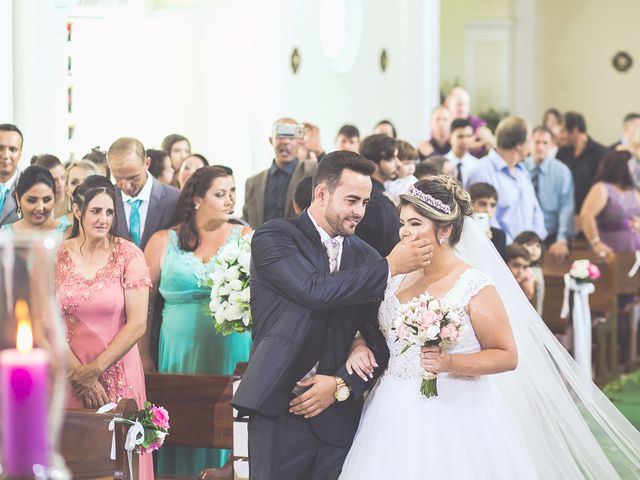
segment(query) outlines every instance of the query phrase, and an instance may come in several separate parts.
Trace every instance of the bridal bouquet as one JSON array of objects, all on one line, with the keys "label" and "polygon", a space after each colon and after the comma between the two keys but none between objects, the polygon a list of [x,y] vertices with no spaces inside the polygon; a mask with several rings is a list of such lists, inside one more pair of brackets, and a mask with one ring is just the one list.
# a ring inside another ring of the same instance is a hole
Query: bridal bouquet
[{"label": "bridal bouquet", "polygon": [[[406,343],[400,353],[403,354],[412,347],[437,346],[445,350],[449,350],[455,346],[459,340],[463,325],[459,315],[453,310],[443,305],[435,298],[426,293],[401,306],[397,318],[398,323],[396,327],[398,339]],[[437,374],[424,370],[420,391],[424,396],[429,397],[437,396]]]},{"label": "bridal bouquet", "polygon": [[162,407],[156,406],[149,402],[145,402],[144,407],[128,418],[123,418],[119,417],[113,418],[114,422],[127,424],[131,426],[127,435],[125,448],[129,451],[140,454],[150,454],[162,446],[170,428],[168,412]]},{"label": "bridal bouquet", "polygon": [[215,322],[216,332],[226,335],[236,332],[251,331],[251,315],[249,302],[250,298],[249,277],[249,269],[251,257],[251,235],[247,235],[237,240],[228,242],[220,249],[215,259],[213,269],[204,280],[204,284],[211,287],[211,298],[209,306],[210,312]]},{"label": "bridal bouquet", "polygon": [[600,271],[598,267],[585,258],[581,260],[577,260],[573,262],[570,269],[569,274],[578,284],[585,283],[593,283],[593,281],[601,277]]}]

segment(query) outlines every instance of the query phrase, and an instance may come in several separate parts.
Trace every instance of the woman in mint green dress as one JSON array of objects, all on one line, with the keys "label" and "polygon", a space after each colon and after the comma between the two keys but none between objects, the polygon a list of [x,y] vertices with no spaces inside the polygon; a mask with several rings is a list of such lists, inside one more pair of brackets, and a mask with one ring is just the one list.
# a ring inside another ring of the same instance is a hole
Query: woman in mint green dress
[{"label": "woman in mint green dress", "polygon": [[[237,363],[248,361],[251,345],[251,337],[249,332],[224,336],[215,332],[214,322],[209,311],[211,289],[202,285],[202,279],[214,270],[217,251],[226,243],[239,240],[243,235],[250,233],[248,228],[229,223],[229,216],[233,209],[233,182],[226,171],[217,167],[203,167],[195,172],[185,185],[176,209],[176,224],[174,228],[157,232],[146,245],[145,254],[150,270],[154,291],[159,291],[164,299],[158,358],[158,372],[170,373],[232,375]],[[222,467],[227,461],[231,452],[227,450],[165,446],[159,450],[157,457],[157,473],[196,476],[203,468]],[[149,353],[149,331],[140,351],[146,371],[153,368]]]}]

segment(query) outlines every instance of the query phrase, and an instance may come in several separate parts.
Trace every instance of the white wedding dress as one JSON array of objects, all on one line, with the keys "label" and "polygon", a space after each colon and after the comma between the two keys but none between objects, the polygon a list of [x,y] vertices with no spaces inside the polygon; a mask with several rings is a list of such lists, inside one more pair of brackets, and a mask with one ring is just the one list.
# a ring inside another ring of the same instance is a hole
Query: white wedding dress
[{"label": "white wedding dress", "polygon": [[[391,279],[379,311],[379,321],[390,350],[390,358],[388,368],[367,400],[355,440],[343,468],[341,479],[448,479],[537,479],[534,465],[508,406],[490,376],[466,377],[440,373],[437,378],[438,397],[427,398],[420,393],[421,375],[419,348],[413,347],[401,355],[403,343],[396,340],[395,331],[390,328],[400,304],[395,294],[405,275],[400,275]],[[479,291],[492,283],[484,274],[474,269],[467,269],[459,278],[452,289],[441,299],[444,304],[462,310]],[[465,326],[459,342],[450,353],[465,354],[480,351],[480,346],[468,316],[465,312],[462,317]]]},{"label": "white wedding dress", "polygon": [[[477,223],[466,216],[460,242],[455,247],[456,256],[472,267],[463,273],[441,301],[453,307],[465,307],[478,292],[490,285],[495,287],[506,309],[518,351],[518,366],[514,371],[492,375],[472,377],[438,374],[438,397],[426,398],[420,392],[421,372],[418,349],[413,347],[403,354],[390,327],[400,304],[395,294],[404,276],[391,278],[379,311],[380,327],[386,337],[390,351],[389,365],[366,401],[358,431],[343,467],[340,479],[463,480],[529,479],[560,480],[595,480],[640,479],[640,434],[583,372],[550,331],[527,299],[500,256]],[[462,354],[476,352],[481,349],[469,317],[464,314],[465,331],[451,353]]]}]

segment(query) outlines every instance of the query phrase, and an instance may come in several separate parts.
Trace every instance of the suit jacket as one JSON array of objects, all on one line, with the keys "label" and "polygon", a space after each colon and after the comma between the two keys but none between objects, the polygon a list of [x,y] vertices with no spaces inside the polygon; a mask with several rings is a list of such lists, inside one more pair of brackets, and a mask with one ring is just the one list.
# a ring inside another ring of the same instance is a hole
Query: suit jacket
[{"label": "suit jacket", "polygon": [[356,375],[349,375],[344,367],[354,335],[359,329],[374,353],[379,366],[373,374],[378,375],[387,367],[389,352],[385,340],[378,327],[377,310],[384,293],[388,278],[388,263],[364,242],[355,236],[345,238],[339,272],[330,273],[326,253],[316,229],[305,210],[296,220],[277,219],[267,222],[254,233],[252,244],[251,285],[251,307],[253,322],[253,346],[249,364],[231,404],[243,415],[258,413],[267,416],[274,416],[288,409],[296,383],[318,362],[317,374],[341,376],[352,390],[349,400],[334,403],[319,415],[310,419],[312,430],[325,441],[343,447],[350,446],[358,426],[362,405],[362,393],[376,381],[365,382]]},{"label": "suit jacket", "polygon": [[356,228],[356,235],[370,245],[382,256],[387,256],[399,241],[399,232],[400,228],[399,217],[397,208],[392,201],[387,195],[383,184],[372,178],[372,190],[370,200],[366,208],[364,216]]},{"label": "suit jacket", "polygon": [[0,226],[7,224],[11,224],[19,220],[17,213],[17,204],[15,198],[15,190],[20,177],[20,173],[18,172],[11,189],[7,191],[5,198],[4,204],[0,213]]},{"label": "suit jacket", "polygon": [[[243,217],[250,225],[253,229],[257,229],[264,221],[264,203],[265,191],[268,177],[269,169],[267,169],[251,177],[246,181],[245,188],[245,200],[243,208]],[[292,174],[287,191],[287,198],[285,204],[284,218],[291,218],[294,216],[293,203],[293,195],[298,184],[305,177],[314,175],[317,167],[317,162],[313,160],[307,160],[299,162]]]},{"label": "suit jacket", "polygon": [[[156,180],[153,176],[149,175],[148,181],[152,181],[152,187],[149,206],[144,226],[140,247],[143,250],[151,236],[158,231],[170,227],[172,223],[178,199],[180,195],[180,191],[174,187],[162,184]],[[131,240],[124,210],[122,195],[121,190],[116,187],[116,212],[117,226],[116,230],[117,234],[127,239]]]}]

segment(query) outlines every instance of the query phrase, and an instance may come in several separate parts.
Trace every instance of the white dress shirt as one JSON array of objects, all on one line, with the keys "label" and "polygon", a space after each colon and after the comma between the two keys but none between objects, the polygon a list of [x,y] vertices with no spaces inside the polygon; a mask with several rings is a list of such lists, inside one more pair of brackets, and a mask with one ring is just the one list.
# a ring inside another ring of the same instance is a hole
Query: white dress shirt
[{"label": "white dress shirt", "polygon": [[136,197],[131,197],[122,191],[123,207],[125,215],[127,227],[127,230],[130,230],[130,219],[131,207],[128,202],[130,200],[141,200],[139,209],[140,219],[140,238],[142,238],[150,201],[151,192],[153,184],[151,176],[147,171],[147,177],[144,185],[142,189]]},{"label": "white dress shirt", "polygon": [[4,183],[7,189],[7,192],[10,192],[14,185],[19,174],[20,173],[18,169],[16,169],[16,170],[11,178],[5,182]]},{"label": "white dress shirt", "polygon": [[[327,243],[331,241],[332,237],[318,224],[308,209],[307,212],[310,219],[313,224],[318,232],[323,245],[327,250]],[[333,239],[337,241],[339,245],[339,253],[338,255],[336,271],[340,269],[341,260],[343,249],[343,245],[344,237],[340,236],[333,237]]]},{"label": "white dress shirt", "polygon": [[462,158],[458,158],[451,149],[445,156],[449,161],[452,165],[454,170],[454,176],[457,177],[458,165],[461,164],[461,180],[463,185],[467,186],[468,179],[471,172],[474,169],[478,162],[478,159],[472,155],[467,151]]}]

